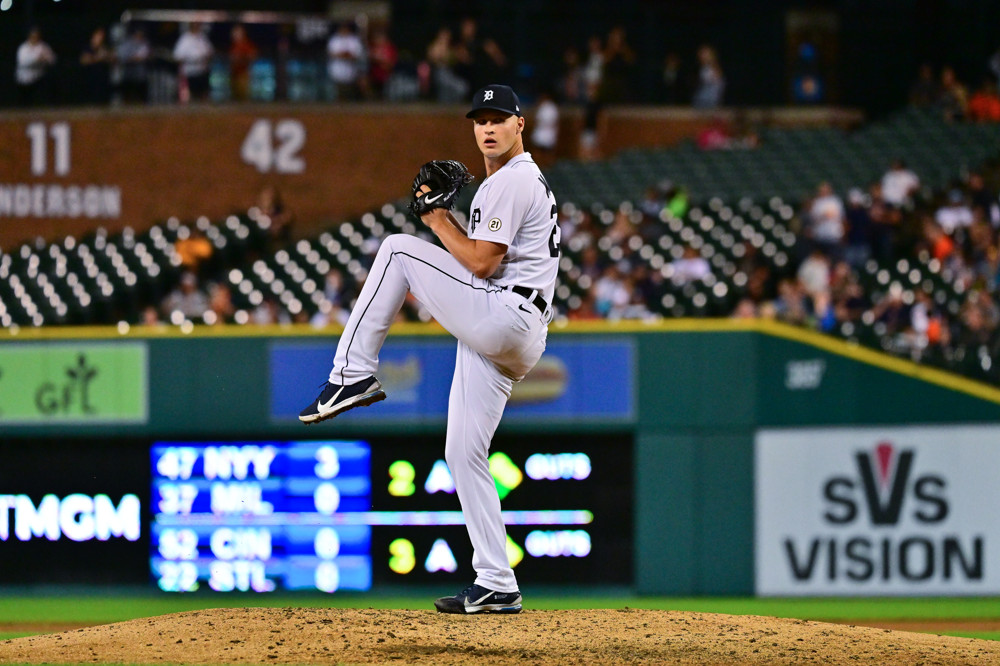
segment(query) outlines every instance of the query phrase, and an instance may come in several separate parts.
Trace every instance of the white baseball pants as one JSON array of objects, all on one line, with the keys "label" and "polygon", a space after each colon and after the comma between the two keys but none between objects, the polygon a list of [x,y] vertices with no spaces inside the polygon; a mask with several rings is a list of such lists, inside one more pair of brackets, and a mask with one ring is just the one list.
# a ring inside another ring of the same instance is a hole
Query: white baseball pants
[{"label": "white baseball pants", "polygon": [[456,365],[449,400],[445,456],[453,478],[474,552],[473,565],[478,574],[475,583],[499,592],[517,591],[517,582],[506,555],[506,534],[495,484],[489,470],[488,451],[514,382],[520,380],[536,364],[546,346],[547,316],[520,295],[475,276],[444,249],[418,238],[406,235],[390,235],[383,242],[338,344],[330,379],[334,384],[352,384],[378,372],[378,353],[408,291],[458,340]]}]

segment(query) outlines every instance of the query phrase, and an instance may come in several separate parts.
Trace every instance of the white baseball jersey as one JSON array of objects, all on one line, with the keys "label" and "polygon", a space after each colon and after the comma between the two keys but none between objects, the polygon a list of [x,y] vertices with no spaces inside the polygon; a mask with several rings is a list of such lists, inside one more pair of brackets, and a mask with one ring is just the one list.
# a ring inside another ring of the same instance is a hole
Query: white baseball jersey
[{"label": "white baseball jersey", "polygon": [[553,299],[559,260],[560,231],[557,222],[557,205],[551,190],[529,152],[516,156],[482,183],[472,202],[468,236],[473,239],[491,241],[509,246],[498,269],[490,279],[497,286],[517,286],[537,290],[549,304]]}]

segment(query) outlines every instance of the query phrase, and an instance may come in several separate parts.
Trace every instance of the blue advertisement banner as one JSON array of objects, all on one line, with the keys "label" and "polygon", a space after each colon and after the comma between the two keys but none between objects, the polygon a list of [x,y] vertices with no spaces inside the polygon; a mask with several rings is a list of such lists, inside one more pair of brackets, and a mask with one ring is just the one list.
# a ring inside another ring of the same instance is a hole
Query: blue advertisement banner
[{"label": "blue advertisement banner", "polygon": [[[630,423],[635,417],[635,347],[631,338],[550,338],[545,354],[529,375],[515,386],[504,416],[505,421],[621,420]],[[455,364],[456,342],[443,337],[423,340],[388,340],[379,354],[380,367],[377,375],[385,388],[388,398],[369,409],[354,410],[340,417],[362,420],[443,420],[446,416],[451,382]],[[316,397],[331,368],[336,339],[325,342],[274,342],[270,349],[270,408],[272,421],[296,419],[300,411]]]}]

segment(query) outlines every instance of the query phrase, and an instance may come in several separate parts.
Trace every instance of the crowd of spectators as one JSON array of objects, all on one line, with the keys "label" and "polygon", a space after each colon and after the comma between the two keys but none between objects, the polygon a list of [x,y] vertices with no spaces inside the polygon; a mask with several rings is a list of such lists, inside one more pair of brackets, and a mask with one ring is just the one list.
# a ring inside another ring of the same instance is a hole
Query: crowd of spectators
[{"label": "crowd of spectators", "polygon": [[[994,183],[1000,171],[974,172],[942,192],[930,192],[920,184],[919,176],[897,159],[880,180],[849,191],[845,200],[826,183],[819,184],[813,197],[802,203],[791,222],[799,237],[794,256],[786,266],[777,266],[745,243],[735,282],[744,285],[740,299],[731,306],[728,316],[773,319],[850,337],[863,328],[874,331],[888,350],[921,359],[952,360],[967,356],[984,371],[1000,350],[1000,243],[1000,201]],[[678,206],[675,187],[669,194],[663,186],[651,188],[641,204],[618,209],[611,224],[599,224],[588,210],[574,210],[573,218],[562,221],[564,247],[582,248],[572,278],[587,291],[563,314],[570,319],[621,319],[654,317],[667,280],[678,286],[705,279],[714,270],[706,259],[690,246],[657,272],[631,252],[608,253],[607,248],[636,248],[663,235],[665,220],[684,217],[686,204]],[[925,281],[915,284],[905,279],[875,280],[880,271],[920,266],[941,278],[945,290],[937,290]]]},{"label": "crowd of spectators", "polygon": [[920,66],[917,76],[910,89],[908,102],[913,106],[939,109],[943,117],[950,122],[968,121],[975,122],[1000,122],[1000,93],[997,88],[1000,81],[1000,57],[995,56],[990,62],[992,72],[983,75],[977,87],[970,94],[969,87],[959,79],[953,67],[946,65],[936,72],[933,66],[926,63]]},{"label": "crowd of spectators", "polygon": [[[472,90],[494,81],[514,81],[530,63],[513,63],[500,39],[485,32],[477,19],[468,15],[452,25],[443,25],[421,48],[406,50],[394,43],[391,23],[342,21],[326,24],[326,37],[304,41],[292,50],[287,30],[237,23],[138,23],[95,27],[89,42],[74,49],[69,45],[48,46],[36,27],[17,51],[16,74],[19,104],[27,106],[60,102],[47,77],[55,64],[79,66],[83,73],[74,100],[97,105],[110,103],[234,101],[259,100],[302,94],[317,99],[464,102]],[[587,106],[592,117],[601,105],[652,101],[714,109],[724,103],[726,81],[715,47],[704,43],[692,54],[668,53],[662,65],[662,88],[652,93],[639,85],[640,54],[630,44],[624,27],[618,24],[603,35],[593,33],[583,45],[566,48],[558,80],[533,79],[525,96],[531,98],[547,92],[555,102]],[[288,80],[302,70],[301,61],[321,62],[323,79],[311,93],[304,93]],[[272,80],[263,85],[253,86],[255,64],[266,63],[259,71]],[[169,80],[167,94],[159,89]]]},{"label": "crowd of spectators", "polygon": [[[217,26],[193,22],[175,26],[179,34],[172,44],[151,45],[145,24],[111,26],[112,40],[103,26],[95,29],[89,43],[68,57],[73,62],[76,55],[83,72],[79,101],[99,105],[111,102],[142,102],[150,100],[153,69],[166,71],[172,81],[173,101],[184,103],[213,100],[245,101],[257,95],[251,84],[253,65],[269,60],[268,74],[272,79],[260,94],[273,96],[279,79],[285,80],[284,94],[289,95],[288,72],[275,72],[279,58],[289,70],[302,68],[289,65],[289,38],[269,33],[267,50],[257,43],[251,33],[262,28],[237,23]],[[422,99],[446,102],[464,101],[472,90],[494,80],[511,80],[512,67],[497,39],[482,35],[477,19],[466,16],[454,27],[442,27],[420,55],[401,51],[393,41],[389,24],[372,22],[361,26],[349,20],[332,23],[322,49],[302,47],[300,58],[322,62],[326,80],[305,94],[315,98],[347,101],[381,99],[396,101]],[[32,106],[59,102],[47,77],[57,60],[56,53],[36,27],[17,51],[15,68],[19,105]],[[229,82],[223,89],[212,76],[220,71]]]}]

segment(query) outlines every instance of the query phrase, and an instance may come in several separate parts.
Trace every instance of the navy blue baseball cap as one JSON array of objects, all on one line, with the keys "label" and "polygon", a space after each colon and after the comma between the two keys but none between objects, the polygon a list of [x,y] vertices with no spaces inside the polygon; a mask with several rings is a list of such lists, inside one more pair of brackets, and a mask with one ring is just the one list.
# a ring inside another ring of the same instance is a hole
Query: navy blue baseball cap
[{"label": "navy blue baseball cap", "polygon": [[473,108],[467,113],[466,118],[472,118],[476,112],[482,109],[494,110],[521,117],[519,98],[511,87],[499,84],[490,84],[477,91],[473,98]]}]

